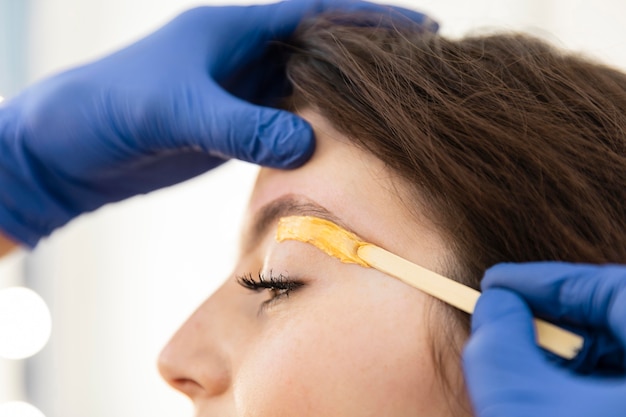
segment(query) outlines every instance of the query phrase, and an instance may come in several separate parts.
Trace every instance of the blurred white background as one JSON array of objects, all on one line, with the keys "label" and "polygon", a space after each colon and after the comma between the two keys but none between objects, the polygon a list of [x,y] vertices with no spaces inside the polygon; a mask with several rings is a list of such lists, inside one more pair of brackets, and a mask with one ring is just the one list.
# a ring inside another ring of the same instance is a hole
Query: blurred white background
[{"label": "blurred white background", "polygon": [[[243,163],[232,162],[215,171],[181,185],[99,210],[81,218],[42,243],[34,253],[24,256],[17,254],[0,262],[0,288],[21,282],[37,291],[49,304],[52,315],[52,339],[39,354],[25,361],[0,361],[0,402],[24,399],[37,406],[48,417],[78,417],[183,416],[192,414],[190,403],[160,380],[155,365],[158,352],[178,326],[229,273],[236,251],[238,227],[257,168]],[[110,52],[157,28],[183,10],[201,3],[188,0],[0,0],[0,93],[9,94],[40,77]],[[583,52],[626,70],[626,3],[622,0],[397,0],[392,3],[425,11],[441,23],[441,33],[455,36],[487,28],[526,30],[543,36],[564,47]],[[249,4],[253,1],[206,1],[201,4]]]}]

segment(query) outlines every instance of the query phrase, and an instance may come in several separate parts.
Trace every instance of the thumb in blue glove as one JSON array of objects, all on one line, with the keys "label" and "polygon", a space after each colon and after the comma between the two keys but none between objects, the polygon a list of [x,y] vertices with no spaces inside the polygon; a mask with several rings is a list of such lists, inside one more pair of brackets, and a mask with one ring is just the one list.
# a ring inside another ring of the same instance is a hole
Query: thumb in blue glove
[{"label": "thumb in blue glove", "polygon": [[80,214],[115,201],[177,183],[207,171],[232,158],[280,168],[296,167],[306,161],[313,151],[314,142],[311,128],[305,121],[287,112],[267,107],[286,94],[284,68],[274,60],[272,41],[286,41],[302,19],[329,10],[368,10],[397,15],[406,21],[422,22],[436,29],[422,14],[351,0],[299,0],[254,7],[203,7],[186,12],[158,31],[123,50],[90,64],[63,73],[34,85],[0,106],[0,228],[16,240],[33,247],[41,238]]},{"label": "thumb in blue glove", "polygon": [[[606,417],[624,415],[626,408],[626,365],[623,353],[626,348],[626,267],[576,265],[560,263],[534,263],[530,264],[502,264],[488,270],[483,281],[483,290],[472,319],[472,335],[464,351],[464,371],[469,392],[477,417],[552,417],[557,415]],[[555,361],[536,345],[531,309],[538,315],[576,326],[585,327],[601,333],[608,331],[621,347],[620,363],[614,362],[613,372],[590,372],[586,375],[577,373]]]}]

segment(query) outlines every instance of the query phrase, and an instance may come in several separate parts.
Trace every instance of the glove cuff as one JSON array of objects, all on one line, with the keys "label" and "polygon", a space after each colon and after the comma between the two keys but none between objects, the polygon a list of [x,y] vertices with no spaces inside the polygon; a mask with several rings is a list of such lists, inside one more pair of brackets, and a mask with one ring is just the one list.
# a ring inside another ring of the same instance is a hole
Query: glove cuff
[{"label": "glove cuff", "polygon": [[54,201],[42,188],[37,181],[32,162],[19,137],[16,133],[15,120],[9,109],[3,107],[0,111],[0,229],[16,241],[32,248],[36,245],[41,238],[50,234],[59,224],[53,224],[48,219],[63,219],[68,217],[67,212]]},{"label": "glove cuff", "polygon": [[0,170],[0,228],[6,234],[14,240],[23,244],[31,248],[35,246],[43,234],[34,230],[23,214],[25,206],[34,204],[29,198],[30,193],[27,186],[23,182],[18,180],[8,169],[7,153],[4,148],[4,142],[0,146]]},{"label": "glove cuff", "polygon": [[15,241],[30,248],[34,248],[40,239],[41,236],[34,232],[4,206],[4,202],[0,202],[0,228],[5,235]]}]

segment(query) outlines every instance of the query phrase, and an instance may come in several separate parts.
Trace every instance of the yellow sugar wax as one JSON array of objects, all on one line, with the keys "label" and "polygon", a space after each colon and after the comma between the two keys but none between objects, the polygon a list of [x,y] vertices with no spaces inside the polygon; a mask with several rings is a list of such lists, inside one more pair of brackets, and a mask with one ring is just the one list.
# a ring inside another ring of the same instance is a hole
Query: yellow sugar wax
[{"label": "yellow sugar wax", "polygon": [[353,263],[367,267],[370,266],[358,256],[357,251],[361,245],[366,244],[356,235],[327,220],[311,216],[288,216],[280,219],[278,223],[276,239],[279,243],[285,240],[294,240],[311,244],[331,256],[336,258],[345,263]]}]

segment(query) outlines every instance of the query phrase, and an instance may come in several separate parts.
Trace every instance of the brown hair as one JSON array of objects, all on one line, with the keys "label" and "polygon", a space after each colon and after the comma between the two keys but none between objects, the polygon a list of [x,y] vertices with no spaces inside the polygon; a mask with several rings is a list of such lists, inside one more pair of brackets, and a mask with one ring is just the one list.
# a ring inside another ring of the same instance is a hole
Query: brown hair
[{"label": "brown hair", "polygon": [[420,27],[403,22],[371,22],[372,16],[326,16],[304,24],[294,38],[295,50],[288,65],[288,74],[294,89],[294,104],[313,107],[358,146],[375,155],[403,178],[416,197],[427,202],[430,217],[458,257],[452,276],[477,289],[484,270],[495,263],[546,260],[598,263],[626,263],[626,75],[608,67],[556,50],[541,41],[522,34],[497,34],[452,40],[423,31]]}]

